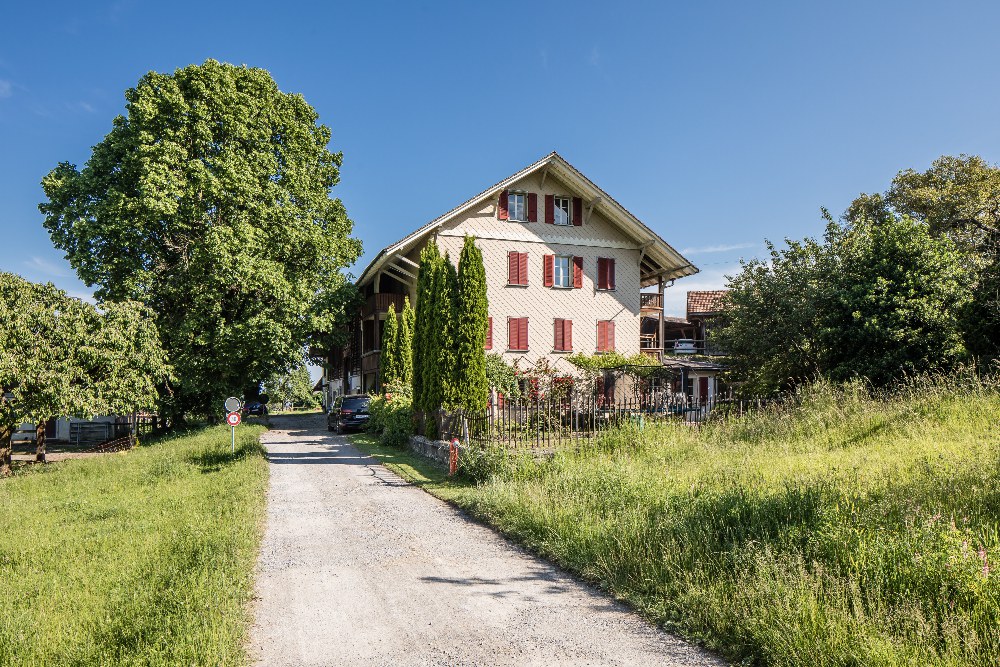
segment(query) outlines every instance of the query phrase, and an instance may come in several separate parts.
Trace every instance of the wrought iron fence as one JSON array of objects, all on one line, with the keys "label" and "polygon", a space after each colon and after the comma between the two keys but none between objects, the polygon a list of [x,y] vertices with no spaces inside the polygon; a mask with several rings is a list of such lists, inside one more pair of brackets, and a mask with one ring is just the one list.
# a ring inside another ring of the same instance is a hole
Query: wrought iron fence
[{"label": "wrought iron fence", "polygon": [[[642,428],[651,423],[672,421],[695,426],[710,420],[742,415],[767,408],[776,402],[772,399],[740,399],[716,397],[697,399],[681,394],[652,394],[635,398],[622,397],[612,401],[602,396],[586,396],[572,395],[521,400],[494,400],[488,408],[474,412],[440,412],[434,417],[438,420],[437,432],[442,439],[456,438],[473,445],[502,445],[507,447],[546,450],[581,444],[610,429],[626,426]],[[418,414],[418,430],[423,431],[429,415]]]}]

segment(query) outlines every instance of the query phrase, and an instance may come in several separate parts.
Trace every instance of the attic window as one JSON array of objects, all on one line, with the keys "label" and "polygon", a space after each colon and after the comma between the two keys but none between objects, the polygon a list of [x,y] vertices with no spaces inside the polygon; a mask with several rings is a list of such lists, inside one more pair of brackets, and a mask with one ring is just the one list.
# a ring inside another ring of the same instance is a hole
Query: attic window
[{"label": "attic window", "polygon": [[509,193],[508,198],[508,213],[510,221],[527,222],[527,195],[524,193]]},{"label": "attic window", "polygon": [[570,212],[571,200],[567,197],[554,197],[554,224],[559,225],[570,225]]}]

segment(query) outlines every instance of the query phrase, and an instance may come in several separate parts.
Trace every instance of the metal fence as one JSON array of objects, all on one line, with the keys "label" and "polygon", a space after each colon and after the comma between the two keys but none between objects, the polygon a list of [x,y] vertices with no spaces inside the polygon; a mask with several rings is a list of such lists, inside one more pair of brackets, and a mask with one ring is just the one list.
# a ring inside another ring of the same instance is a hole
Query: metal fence
[{"label": "metal fence", "polygon": [[80,446],[96,445],[101,443],[126,437],[134,433],[138,435],[146,435],[157,428],[157,415],[138,415],[137,416],[119,417],[115,421],[81,422],[70,422],[69,440],[70,444]]},{"label": "metal fence", "polygon": [[[682,394],[653,395],[634,398],[618,398],[611,402],[603,396],[585,396],[573,395],[522,400],[494,400],[489,408],[474,412],[440,412],[435,416],[438,421],[437,431],[441,439],[457,438],[466,443],[483,445],[488,444],[517,448],[548,450],[581,444],[610,429],[626,426],[641,428],[651,423],[671,421],[696,426],[710,420],[742,415],[774,405],[775,400],[721,398],[695,399]],[[422,432],[429,414],[417,416]]]}]

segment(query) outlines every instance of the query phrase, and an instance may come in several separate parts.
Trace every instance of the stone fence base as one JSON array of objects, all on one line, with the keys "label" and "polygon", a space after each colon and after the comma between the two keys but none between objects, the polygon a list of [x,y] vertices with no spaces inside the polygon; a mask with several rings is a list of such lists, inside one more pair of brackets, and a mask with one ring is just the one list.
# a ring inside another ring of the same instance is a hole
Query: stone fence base
[{"label": "stone fence base", "polygon": [[[428,458],[446,467],[449,465],[450,449],[450,442],[442,440],[432,440],[422,436],[414,435],[409,440],[409,448],[415,453]],[[465,446],[459,445],[459,459],[462,455]]]}]

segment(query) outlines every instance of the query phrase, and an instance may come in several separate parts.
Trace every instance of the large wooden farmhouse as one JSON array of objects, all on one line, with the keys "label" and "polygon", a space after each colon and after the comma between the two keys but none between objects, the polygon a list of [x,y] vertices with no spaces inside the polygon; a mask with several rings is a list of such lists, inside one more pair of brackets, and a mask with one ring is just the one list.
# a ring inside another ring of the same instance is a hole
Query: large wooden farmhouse
[{"label": "large wooden farmhouse", "polygon": [[[325,379],[331,395],[373,390],[377,386],[380,342],[385,316],[391,304],[398,314],[407,295],[414,303],[420,251],[432,237],[456,264],[465,235],[473,235],[483,254],[488,284],[490,327],[487,338],[488,349],[524,366],[545,357],[558,369],[570,374],[574,368],[562,359],[573,351],[590,354],[613,350],[629,356],[642,352],[658,358],[663,354],[663,290],[669,281],[696,273],[698,269],[640,220],[556,153],[552,153],[475,196],[378,253],[357,280],[365,301],[347,348],[331,353]],[[654,331],[642,332],[642,316],[658,321]]]}]

